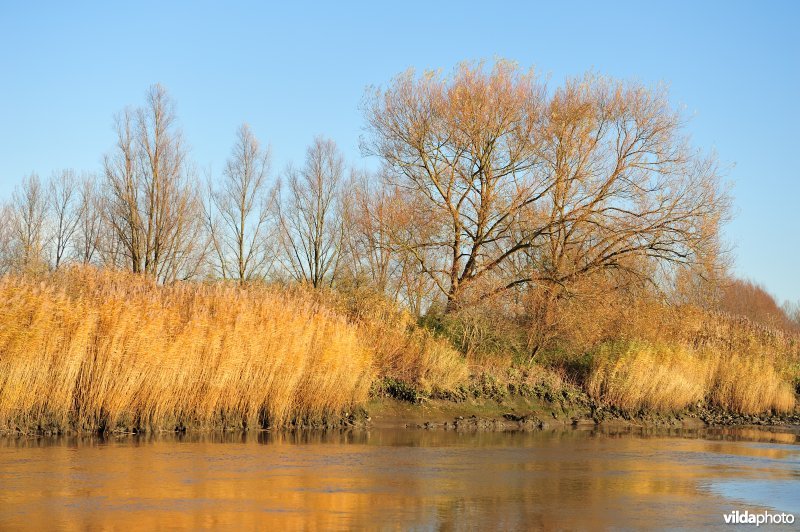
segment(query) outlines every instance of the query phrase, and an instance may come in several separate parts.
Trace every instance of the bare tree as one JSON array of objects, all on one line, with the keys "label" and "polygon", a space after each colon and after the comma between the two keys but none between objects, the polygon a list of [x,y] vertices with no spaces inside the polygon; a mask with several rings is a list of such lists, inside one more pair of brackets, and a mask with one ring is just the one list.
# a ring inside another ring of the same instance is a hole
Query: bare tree
[{"label": "bare tree", "polygon": [[769,293],[763,286],[753,281],[734,278],[730,278],[724,286],[719,308],[724,312],[735,315],[744,316],[755,322],[763,324],[771,327],[792,330],[796,324],[793,320],[792,309],[787,305],[779,306],[774,296]]},{"label": "bare tree", "polygon": [[129,268],[135,273],[142,272],[144,247],[143,225],[140,212],[145,200],[139,197],[143,194],[143,180],[137,168],[138,152],[136,144],[136,135],[133,110],[127,108],[115,117],[117,140],[115,150],[104,157],[104,172],[106,189],[105,214],[115,239],[104,242],[106,248],[111,248],[113,243],[118,243],[124,249],[127,256]]},{"label": "bare tree", "polygon": [[[649,90],[641,85],[619,82],[592,75],[569,81],[549,100],[544,142],[541,148],[541,160],[549,187],[543,199],[524,221],[523,232],[534,245],[526,246],[525,253],[531,260],[531,280],[563,287],[598,270],[612,270],[652,278],[652,264],[697,264],[700,260],[714,262],[720,257],[718,242],[719,228],[729,212],[729,199],[721,183],[715,160],[690,149],[680,131],[681,117],[671,109],[665,89]],[[636,260],[638,256],[653,260]]]},{"label": "bare tree", "polygon": [[104,209],[103,198],[100,193],[96,176],[89,174],[83,176],[79,185],[78,198],[79,205],[78,210],[80,214],[77,225],[73,246],[75,259],[82,264],[88,264],[92,263],[100,247],[103,230],[102,214]]},{"label": "bare tree", "polygon": [[665,93],[591,75],[572,81],[550,95],[531,72],[521,73],[515,65],[499,61],[489,73],[482,66],[461,65],[450,79],[431,72],[419,78],[410,71],[396,78],[386,90],[373,90],[366,99],[365,112],[369,136],[362,145],[366,153],[379,156],[391,171],[392,179],[425,214],[419,217],[422,227],[398,235],[398,244],[416,258],[422,272],[430,277],[447,300],[448,312],[470,297],[476,300],[523,285],[539,282],[561,287],[601,269],[623,269],[636,262],[624,260],[631,255],[645,255],[661,261],[690,262],[709,239],[709,220],[725,210],[727,196],[721,191],[714,161],[689,150],[680,132],[680,117],[670,109]]},{"label": "bare tree", "polygon": [[786,301],[782,307],[782,309],[795,330],[800,331],[800,300],[794,302]]},{"label": "bare tree", "polygon": [[353,171],[339,198],[343,226],[342,261],[343,269],[355,284],[367,282],[380,291],[388,292],[395,264],[389,236],[392,211],[390,187],[384,187],[379,177],[370,173]]},{"label": "bare tree", "polygon": [[13,270],[14,262],[13,252],[14,238],[14,213],[11,205],[5,202],[0,205],[0,275],[7,273]]},{"label": "bare tree", "polygon": [[70,169],[65,169],[53,175],[48,186],[48,193],[49,208],[52,215],[52,265],[57,270],[65,259],[72,241],[83,215],[82,209],[87,206],[80,201],[80,193],[78,187],[78,181],[74,171]]},{"label": "bare tree", "polygon": [[17,187],[12,195],[11,218],[11,261],[16,270],[28,272],[38,272],[47,269],[47,262],[45,257],[47,201],[38,174],[33,173],[23,179],[21,186]]},{"label": "bare tree", "polygon": [[307,150],[305,164],[301,170],[287,169],[287,193],[279,204],[279,220],[281,231],[281,241],[287,266],[292,276],[297,280],[307,282],[316,288],[326,282],[332,283],[340,253],[342,226],[341,217],[337,211],[337,196],[344,171],[344,161],[333,141],[318,136]]},{"label": "bare tree", "polygon": [[363,145],[367,153],[380,156],[389,169],[396,185],[405,191],[412,213],[422,226],[410,227],[398,236],[397,244],[416,258],[423,274],[428,275],[446,297],[450,307],[460,298],[465,285],[495,269],[525,244],[513,238],[511,228],[526,207],[544,195],[547,187],[532,170],[537,160],[533,134],[541,119],[543,94],[530,74],[518,76],[512,66],[502,63],[490,75],[463,65],[450,83],[431,73],[417,79],[411,70],[396,78],[387,90],[374,92],[367,100],[366,115],[370,136]]},{"label": "bare tree", "polygon": [[664,285],[668,288],[664,292],[669,292],[671,301],[676,304],[693,305],[709,310],[718,310],[725,288],[732,275],[731,271],[733,264],[730,250],[723,247],[719,237],[719,227],[712,227],[716,237],[707,244],[704,249],[698,251],[696,260],[690,263],[677,265],[666,272]]},{"label": "bare tree", "polygon": [[97,262],[103,267],[118,269],[131,269],[131,261],[128,249],[119,237],[117,232],[112,224],[108,222],[107,216],[109,199],[107,195],[102,194],[99,199],[102,215],[96,250],[97,258]]},{"label": "bare tree", "polygon": [[422,273],[414,256],[395,243],[402,240],[407,232],[419,233],[426,225],[426,213],[420,211],[401,189],[387,182],[382,173],[354,172],[340,195],[343,230],[342,257],[340,261],[342,272],[349,276],[353,284],[367,283],[392,299],[401,303],[420,316],[432,302],[432,295],[435,290],[432,281]]},{"label": "bare tree", "polygon": [[200,234],[201,229],[200,202],[196,184],[186,161],[186,151],[181,132],[177,127],[173,103],[163,86],[155,85],[148,90],[146,105],[134,111],[126,110],[117,117],[117,146],[113,153],[105,158],[104,165],[107,189],[107,218],[127,258],[131,270],[153,276],[162,281],[188,277],[196,272],[205,244]]},{"label": "bare tree", "polygon": [[223,278],[235,279],[242,283],[254,278],[263,278],[269,271],[274,261],[273,236],[270,220],[277,189],[268,190],[269,150],[263,148],[248,126],[244,124],[238,130],[236,143],[227,162],[221,183],[217,189],[209,184],[209,204],[205,213],[215,259],[214,266]]}]

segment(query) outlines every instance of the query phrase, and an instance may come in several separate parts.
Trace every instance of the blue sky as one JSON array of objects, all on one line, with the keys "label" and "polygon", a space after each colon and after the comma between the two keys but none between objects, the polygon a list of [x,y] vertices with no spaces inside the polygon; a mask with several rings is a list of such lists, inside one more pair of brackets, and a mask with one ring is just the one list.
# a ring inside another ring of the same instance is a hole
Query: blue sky
[{"label": "blue sky", "polygon": [[373,166],[359,155],[358,142],[363,120],[357,108],[367,85],[382,84],[407,67],[451,69],[459,61],[503,57],[550,75],[552,85],[590,69],[615,77],[670,84],[672,100],[691,118],[687,130],[696,146],[716,151],[734,185],[736,219],[726,230],[736,254],[736,273],[763,283],[778,299],[800,300],[800,213],[800,167],[797,163],[800,117],[800,2],[664,2],[525,2],[496,5],[485,2],[304,3],[165,2],[25,3],[0,6],[0,197],[5,198],[25,174],[35,171],[45,177],[58,168],[99,170],[103,154],[113,146],[112,115],[127,105],[140,105],[146,88],[157,81],[165,85],[177,102],[179,117],[195,163],[202,169],[221,170],[239,123],[248,122],[260,138],[272,145],[274,171],[302,158],[306,146],[317,133],[335,138],[353,165]]}]

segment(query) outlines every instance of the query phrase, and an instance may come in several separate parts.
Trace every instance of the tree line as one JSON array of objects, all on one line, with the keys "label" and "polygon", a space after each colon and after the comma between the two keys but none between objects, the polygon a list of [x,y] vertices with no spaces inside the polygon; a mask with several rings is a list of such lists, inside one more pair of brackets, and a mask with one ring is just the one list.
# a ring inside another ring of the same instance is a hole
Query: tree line
[{"label": "tree line", "polygon": [[302,164],[273,173],[270,150],[246,124],[238,128],[228,160],[219,175],[202,177],[193,169],[171,97],[161,85],[151,86],[141,107],[123,109],[115,118],[115,142],[97,173],[62,170],[44,181],[34,173],[24,178],[0,209],[0,272],[42,272],[75,263],[130,270],[166,282],[219,279],[242,283],[259,280],[304,282],[313,286],[370,287],[420,315],[435,307],[445,314],[492,299],[544,313],[556,302],[599,286],[614,290],[648,286],[658,290],[682,285],[695,301],[717,300],[715,284],[725,266],[719,229],[728,217],[730,199],[714,158],[691,146],[685,134],[683,118],[671,105],[665,90],[588,73],[551,88],[539,75],[502,60],[493,65],[461,64],[452,73],[406,71],[384,86],[367,89],[362,107],[365,127],[360,150],[381,162],[376,172],[350,168],[333,140],[317,136],[308,147]]}]

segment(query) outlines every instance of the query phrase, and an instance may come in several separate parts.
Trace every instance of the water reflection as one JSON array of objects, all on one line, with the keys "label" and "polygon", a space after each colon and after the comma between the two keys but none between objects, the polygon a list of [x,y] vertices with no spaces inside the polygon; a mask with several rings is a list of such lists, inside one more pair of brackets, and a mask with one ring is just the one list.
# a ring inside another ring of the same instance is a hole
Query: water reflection
[{"label": "water reflection", "polygon": [[716,480],[708,483],[708,488],[713,492],[728,498],[747,503],[755,503],[766,507],[777,508],[781,511],[791,513],[800,518],[800,471],[796,471],[794,480],[760,480],[756,479],[740,480]]},{"label": "water reflection", "polygon": [[[0,437],[0,530],[8,527],[82,529],[108,528],[145,529],[169,527],[196,528],[378,528],[581,528],[721,525],[721,515],[734,509],[800,511],[792,502],[800,474],[800,447],[797,433],[738,429],[657,431],[631,428],[587,430],[471,434],[441,431],[393,430],[309,432],[207,433],[95,437]],[[758,496],[748,497],[749,486]]]}]

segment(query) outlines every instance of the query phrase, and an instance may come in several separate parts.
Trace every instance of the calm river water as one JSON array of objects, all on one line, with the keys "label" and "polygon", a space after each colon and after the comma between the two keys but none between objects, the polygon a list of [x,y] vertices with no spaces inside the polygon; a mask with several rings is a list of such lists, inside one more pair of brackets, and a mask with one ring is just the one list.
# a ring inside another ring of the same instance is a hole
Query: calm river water
[{"label": "calm river water", "polygon": [[71,530],[188,528],[193,529],[353,529],[574,529],[724,526],[723,514],[734,510],[792,512],[800,524],[800,438],[796,433],[733,429],[713,431],[658,433],[585,430],[520,433],[462,433],[416,430],[372,430],[368,432],[219,434],[147,437],[0,437],[0,529]]}]

